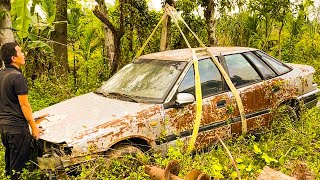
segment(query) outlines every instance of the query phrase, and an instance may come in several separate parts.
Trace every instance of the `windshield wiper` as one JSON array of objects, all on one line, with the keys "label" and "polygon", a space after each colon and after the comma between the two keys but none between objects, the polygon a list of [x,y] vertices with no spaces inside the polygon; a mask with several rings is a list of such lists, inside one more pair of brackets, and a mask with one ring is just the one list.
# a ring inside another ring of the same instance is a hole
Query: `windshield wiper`
[{"label": "windshield wiper", "polygon": [[94,91],[95,94],[105,97],[106,97],[108,96],[104,93],[99,91]]},{"label": "windshield wiper", "polygon": [[131,102],[138,102],[136,99],[129,95],[115,92],[110,92],[105,95],[110,95],[119,97],[129,100]]}]

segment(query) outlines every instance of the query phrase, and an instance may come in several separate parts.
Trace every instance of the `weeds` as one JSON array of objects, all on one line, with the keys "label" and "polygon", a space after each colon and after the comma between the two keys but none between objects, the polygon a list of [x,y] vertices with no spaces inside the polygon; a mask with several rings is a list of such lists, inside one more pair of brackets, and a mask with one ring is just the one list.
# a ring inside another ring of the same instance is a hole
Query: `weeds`
[{"label": "weeds", "polygon": [[[242,179],[255,179],[266,165],[267,165],[286,174],[297,176],[297,172],[303,168],[318,179],[320,179],[320,125],[319,121],[320,115],[320,108],[313,108],[301,114],[301,120],[292,122],[290,118],[283,116],[274,121],[270,129],[265,133],[259,135],[259,138],[252,134],[245,136],[234,137],[230,139],[224,140],[226,145],[235,160],[241,175]],[[77,167],[77,173],[73,175],[66,175],[67,169],[65,173],[51,172],[47,172],[38,170],[32,171],[24,170],[21,175],[21,179],[45,179],[51,177],[67,179],[123,179],[126,175],[126,179],[151,179],[144,172],[144,165],[155,165],[164,168],[170,160],[178,160],[181,168],[179,176],[184,177],[191,169],[197,169],[217,179],[237,179],[237,173],[224,148],[220,145],[210,147],[205,153],[198,152],[192,155],[184,154],[182,149],[183,143],[178,141],[177,145],[169,148],[168,152],[165,157],[159,154],[151,153],[142,161],[138,161],[130,155],[123,156],[124,161],[113,160],[110,167],[110,165],[103,156],[94,161],[83,164]],[[44,96],[43,92],[60,93],[61,87],[51,86],[44,87],[40,86],[35,83],[35,85],[32,91],[37,90],[37,93],[31,91],[31,95],[38,100],[33,102],[36,106],[35,109],[39,109],[54,102],[50,95]],[[4,150],[2,146],[0,148],[0,179],[9,179],[5,176],[4,169]],[[59,101],[72,95],[72,92],[64,97],[60,97]],[[138,165],[136,162],[143,162]]]}]

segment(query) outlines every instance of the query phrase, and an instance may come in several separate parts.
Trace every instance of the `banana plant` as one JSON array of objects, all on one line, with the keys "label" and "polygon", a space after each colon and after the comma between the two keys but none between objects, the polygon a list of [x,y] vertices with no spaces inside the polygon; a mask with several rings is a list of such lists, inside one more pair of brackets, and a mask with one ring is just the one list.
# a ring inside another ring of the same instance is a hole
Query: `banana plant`
[{"label": "banana plant", "polygon": [[31,20],[31,18],[29,10],[27,7],[27,6],[30,1],[31,0],[15,0],[12,2],[12,6],[11,13],[16,19],[14,20],[16,29],[18,30],[17,34],[21,40],[27,37],[28,36],[28,32]]},{"label": "banana plant", "polygon": [[55,0],[46,0],[41,2],[41,8],[46,17],[46,23],[48,24],[52,24],[54,22],[55,18],[56,11],[55,4]]}]

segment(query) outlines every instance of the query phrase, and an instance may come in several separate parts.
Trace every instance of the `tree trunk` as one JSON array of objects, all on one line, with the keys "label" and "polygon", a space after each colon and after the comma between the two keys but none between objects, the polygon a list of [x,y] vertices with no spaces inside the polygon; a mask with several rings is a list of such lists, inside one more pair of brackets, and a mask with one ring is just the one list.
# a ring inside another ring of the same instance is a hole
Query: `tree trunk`
[{"label": "tree trunk", "polygon": [[281,35],[284,24],[285,23],[281,22],[281,25],[278,36],[278,43],[279,57],[278,57],[280,61],[282,57],[281,50],[282,46],[281,48]]},{"label": "tree trunk", "polygon": [[[162,23],[162,29],[160,45],[160,51],[164,51],[170,49],[170,31],[171,25],[170,20],[171,22],[171,17],[167,15],[163,22]],[[172,0],[166,0],[165,3],[166,5],[166,3],[170,5],[170,6],[174,6],[174,1]]]},{"label": "tree trunk", "polygon": [[160,51],[164,51],[168,49],[169,49],[168,43],[169,41],[169,34],[170,16],[167,15],[163,21],[162,24],[161,40],[160,43]]},{"label": "tree trunk", "polygon": [[0,12],[3,12],[3,16],[0,15],[0,46],[5,43],[15,41],[14,35],[12,29],[12,24],[10,12],[11,8],[10,0],[0,0]]},{"label": "tree trunk", "polygon": [[110,62],[110,76],[114,74],[118,69],[121,63],[120,61],[121,59],[121,46],[120,48],[121,42],[121,38],[123,37],[124,33],[124,13],[123,9],[124,5],[124,0],[120,0],[119,4],[120,8],[120,25],[119,29],[116,29],[115,27],[108,18],[107,15],[107,9],[105,8],[101,8],[99,7],[103,7],[104,1],[102,0],[95,0],[98,4],[93,11],[94,15],[102,21],[110,30],[112,34],[113,38],[113,45],[114,49],[113,60],[111,64]]},{"label": "tree trunk", "polygon": [[[114,47],[114,37],[111,30],[110,29],[106,24],[103,24],[104,38],[104,45],[105,49],[104,54],[108,61],[108,67],[111,68],[113,64],[114,60],[114,56],[115,52]],[[98,6],[101,11],[100,11],[107,19],[108,17],[108,11],[104,1],[100,1],[102,2],[98,3]]]},{"label": "tree trunk", "polygon": [[55,31],[52,32],[51,36],[54,42],[53,43],[53,47],[55,56],[54,60],[55,62],[51,65],[54,65],[54,70],[59,74],[63,74],[68,72],[69,71],[68,60],[67,37],[67,0],[57,0],[56,3],[56,8],[55,27]]},{"label": "tree trunk", "polygon": [[74,85],[74,89],[76,92],[77,88],[77,79],[76,64],[76,55],[75,51],[76,53],[75,48],[75,43],[72,43],[73,53],[74,57],[73,58],[73,71]]},{"label": "tree trunk", "polygon": [[115,51],[114,58],[115,62],[114,60],[112,67],[111,65],[110,74],[111,75],[112,75],[116,73],[118,69],[120,64],[119,60],[121,57],[121,51],[120,42],[122,35],[121,37],[117,36],[116,35],[114,39],[114,43]]},{"label": "tree trunk", "polygon": [[114,37],[110,29],[105,25],[103,25],[104,27],[104,32],[105,38],[104,36],[105,52],[105,56],[107,57],[108,61],[108,67],[111,68],[114,62],[115,48]]},{"label": "tree trunk", "polygon": [[[129,43],[128,48],[129,46],[129,54],[128,59],[131,61],[133,58],[133,53],[131,52],[135,52],[133,50],[134,37],[133,39],[135,27],[133,21],[134,23],[135,16],[134,11],[131,7],[129,11],[130,15],[130,21],[128,25],[129,27],[128,36],[130,39],[128,43]],[[134,7],[133,0],[130,0],[130,6],[133,7]]]},{"label": "tree trunk", "polygon": [[268,41],[267,37],[268,39],[268,18],[266,16],[266,37],[267,41]]},{"label": "tree trunk", "polygon": [[206,20],[207,27],[207,31],[209,39],[209,46],[216,46],[218,44],[216,36],[216,27],[217,21],[214,16],[215,6],[214,1],[212,0],[208,0],[208,4],[205,10],[205,13],[204,13]]}]

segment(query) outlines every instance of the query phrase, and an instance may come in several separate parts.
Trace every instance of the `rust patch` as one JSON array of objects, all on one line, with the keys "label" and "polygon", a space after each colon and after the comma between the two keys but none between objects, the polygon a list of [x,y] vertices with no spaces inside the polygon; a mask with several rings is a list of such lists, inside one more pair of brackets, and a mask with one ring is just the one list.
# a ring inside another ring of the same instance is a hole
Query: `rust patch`
[{"label": "rust patch", "polygon": [[[271,88],[269,87],[266,92],[266,96],[270,99],[271,99],[271,107],[274,109],[278,107],[281,103],[287,100],[294,99],[299,95],[299,88],[294,85],[288,80],[283,80],[285,81],[278,81],[276,85],[271,86]],[[280,90],[275,91],[274,88],[276,88],[278,85],[279,89]]]},{"label": "rust patch", "polygon": [[293,84],[290,80],[285,80],[281,78],[274,78],[276,79],[269,80],[262,83],[256,84],[257,85],[248,86],[248,88],[245,88],[240,91],[240,95],[244,106],[245,112],[245,114],[248,114],[256,112],[265,109],[271,109],[275,108],[281,103],[289,99],[293,99],[297,97],[299,93],[299,88]]},{"label": "rust patch", "polygon": [[195,114],[196,110],[195,105],[191,104],[190,105],[186,105],[185,107],[177,109],[175,108],[173,108],[167,111],[166,114],[168,117],[170,121],[172,127],[175,127],[178,131],[182,131],[188,129],[190,129],[193,125],[194,120],[195,118]]},{"label": "rust patch", "polygon": [[[262,128],[263,127],[269,127],[271,122],[271,114],[269,113],[270,114],[265,114],[260,116],[248,119],[247,120],[247,127],[249,132],[253,132],[254,131]],[[231,125],[231,133],[234,134],[241,134],[242,132],[242,125],[240,121],[232,124]]]},{"label": "rust patch", "polygon": [[143,124],[143,121],[144,122],[149,118],[159,113],[160,113],[161,107],[159,106],[154,106],[154,107],[144,110],[133,115],[129,115],[125,116],[120,119],[116,119],[98,126],[92,129],[86,131],[80,135],[72,139],[75,140],[80,140],[91,134],[97,133],[98,131],[109,128],[115,127],[119,127],[120,129],[119,133],[112,135],[116,137],[120,135],[120,133],[123,133],[124,129],[130,128],[132,126],[129,124],[133,123],[133,121],[139,124],[140,123],[142,123],[142,125],[139,127],[141,128],[146,126],[146,124]]},{"label": "rust patch", "polygon": [[[227,106],[228,106],[232,105],[230,104],[231,102],[229,97],[226,92],[223,94],[214,98],[211,98],[203,105],[203,109],[201,125],[211,124],[212,123],[224,121],[230,117],[230,114],[227,113]],[[219,108],[217,107],[217,103],[220,101],[225,101],[225,107],[221,107]]]},{"label": "rust patch", "polygon": [[229,125],[221,127],[220,128],[209,131],[204,132],[199,134],[196,140],[195,147],[196,149],[200,149],[211,146],[213,144],[217,142],[218,142],[218,138],[217,138],[216,134],[220,136],[222,138],[220,139],[225,139],[229,137],[231,137],[231,126]]},{"label": "rust patch", "polygon": [[[201,126],[208,124],[209,124],[226,120],[231,115],[227,113],[227,106],[232,106],[234,105],[227,93],[223,93],[223,94],[218,95],[208,98],[203,99],[202,113]],[[185,130],[188,130],[193,128],[195,117],[196,112],[196,108],[195,104],[190,104],[180,108],[172,108],[166,111],[166,116],[170,121],[171,127],[176,129],[177,132]],[[217,107],[217,103],[223,100],[226,102],[224,107],[219,108]]]}]

